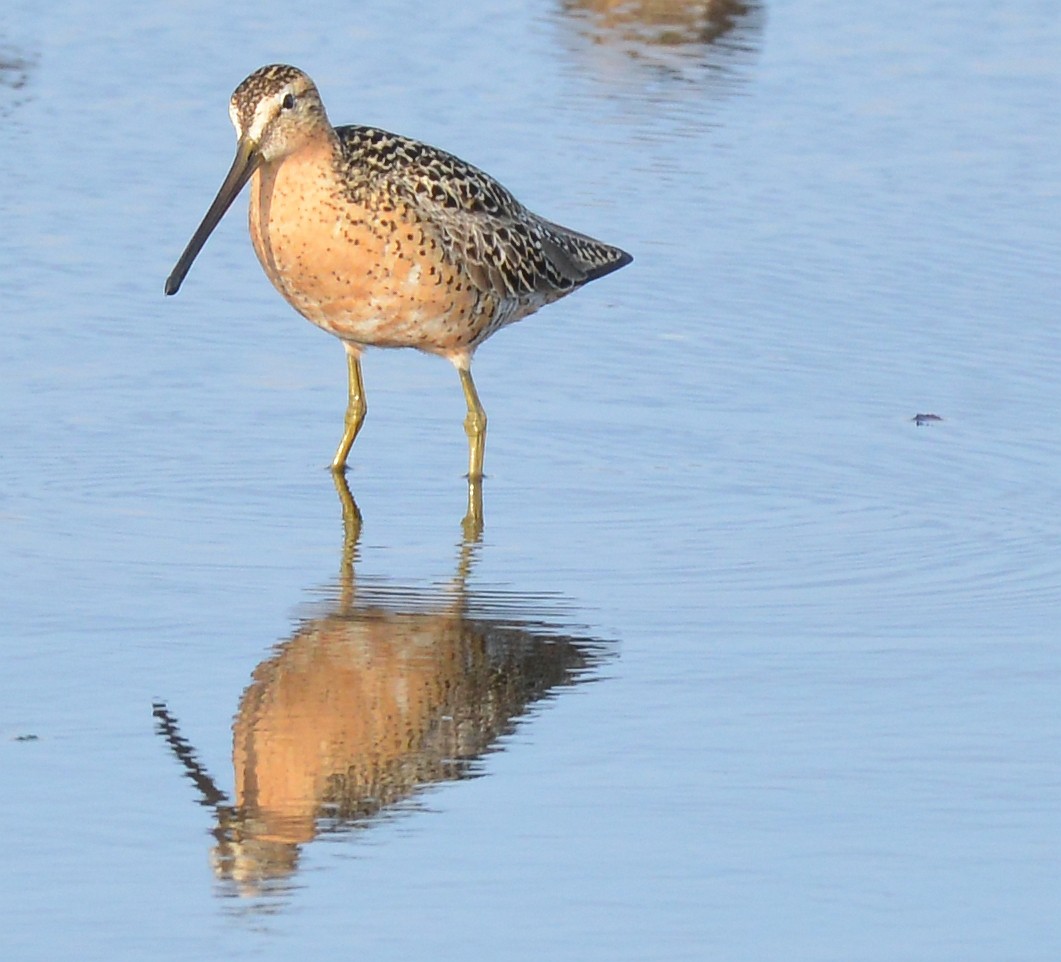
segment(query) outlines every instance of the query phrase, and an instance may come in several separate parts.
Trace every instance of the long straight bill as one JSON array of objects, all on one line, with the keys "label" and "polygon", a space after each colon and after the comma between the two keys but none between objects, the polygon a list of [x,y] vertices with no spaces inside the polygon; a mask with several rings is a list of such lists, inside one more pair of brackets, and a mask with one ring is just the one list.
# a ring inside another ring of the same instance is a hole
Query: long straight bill
[{"label": "long straight bill", "polygon": [[260,164],[262,160],[256,143],[245,137],[239,141],[234,161],[214,200],[165,283],[165,294],[171,295],[177,292],[193,262],[208,238],[243,187]]}]

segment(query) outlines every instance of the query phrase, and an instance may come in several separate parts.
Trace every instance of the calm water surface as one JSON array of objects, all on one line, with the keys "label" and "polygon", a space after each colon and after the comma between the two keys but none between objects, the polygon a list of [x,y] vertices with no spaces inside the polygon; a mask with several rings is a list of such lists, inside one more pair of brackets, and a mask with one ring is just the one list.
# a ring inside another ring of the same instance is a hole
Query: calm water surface
[{"label": "calm water surface", "polygon": [[[0,807],[6,870],[0,888],[0,952],[4,959],[288,959],[297,953],[389,959],[1056,959],[1060,952],[1061,806],[1061,449],[1057,266],[1061,250],[1061,18],[1055,2],[898,4],[569,2],[325,5],[308,12],[270,4],[12,3],[0,13],[0,271],[5,317],[0,359]],[[482,537],[465,529],[463,401],[450,365],[411,353],[369,353],[364,364],[370,410],[345,491],[324,470],[340,431],[346,373],[340,346],[293,314],[260,275],[238,204],[206,247],[178,298],[163,298],[161,285],[232,160],[227,96],[252,68],[281,59],[312,73],[335,121],[373,123],[436,143],[491,171],[540,213],[630,249],[635,264],[502,333],[478,353],[475,378],[491,420]]]}]

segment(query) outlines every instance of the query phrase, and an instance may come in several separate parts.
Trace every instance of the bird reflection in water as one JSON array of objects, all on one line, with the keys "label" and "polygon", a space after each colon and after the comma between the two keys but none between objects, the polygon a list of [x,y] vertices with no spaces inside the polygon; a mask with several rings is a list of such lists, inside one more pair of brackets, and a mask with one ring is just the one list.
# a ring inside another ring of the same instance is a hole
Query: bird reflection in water
[{"label": "bird reflection in water", "polygon": [[620,52],[626,62],[653,67],[690,79],[689,68],[691,64],[706,68],[712,74],[726,71],[759,49],[764,17],[763,3],[758,0],[561,0],[560,7],[566,21],[575,25],[582,36],[591,43],[595,59],[602,68],[607,61],[601,57],[608,51]]},{"label": "bird reflection in water", "polygon": [[[356,578],[361,516],[342,474],[334,475],[343,511],[344,542],[337,590],[323,612],[302,621],[292,636],[254,670],[233,724],[234,802],[215,785],[165,703],[154,704],[155,724],[198,789],[201,803],[216,811],[214,863],[218,877],[237,883],[238,893],[255,895],[277,888],[297,869],[300,847],[322,833],[346,831],[369,824],[417,796],[427,785],[478,775],[477,762],[536,703],[558,687],[583,681],[606,654],[605,642],[572,635],[557,624],[556,603],[505,592],[473,592],[467,584],[479,544],[476,536],[463,538],[453,584],[434,590],[406,589]],[[476,535],[474,520],[464,519],[465,531]]]}]

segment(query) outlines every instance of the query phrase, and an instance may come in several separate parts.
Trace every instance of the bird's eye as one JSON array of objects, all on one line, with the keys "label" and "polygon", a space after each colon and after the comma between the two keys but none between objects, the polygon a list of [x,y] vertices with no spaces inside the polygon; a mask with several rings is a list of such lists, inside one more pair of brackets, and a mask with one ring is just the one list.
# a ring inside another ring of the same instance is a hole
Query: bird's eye
[{"label": "bird's eye", "polygon": [[294,107],[295,101],[294,97],[291,93],[287,93],[283,99],[281,105],[282,109],[289,110]]}]

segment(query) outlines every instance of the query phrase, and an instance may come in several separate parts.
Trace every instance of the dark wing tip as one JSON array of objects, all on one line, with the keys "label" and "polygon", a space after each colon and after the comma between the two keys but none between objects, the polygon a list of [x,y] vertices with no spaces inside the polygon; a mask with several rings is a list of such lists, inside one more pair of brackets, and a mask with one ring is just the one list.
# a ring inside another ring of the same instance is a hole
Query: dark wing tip
[{"label": "dark wing tip", "polygon": [[614,254],[613,258],[588,270],[586,276],[587,282],[601,278],[630,264],[633,260],[633,256],[624,250],[617,248],[610,248],[609,253]]}]

